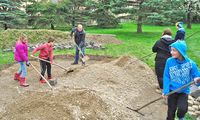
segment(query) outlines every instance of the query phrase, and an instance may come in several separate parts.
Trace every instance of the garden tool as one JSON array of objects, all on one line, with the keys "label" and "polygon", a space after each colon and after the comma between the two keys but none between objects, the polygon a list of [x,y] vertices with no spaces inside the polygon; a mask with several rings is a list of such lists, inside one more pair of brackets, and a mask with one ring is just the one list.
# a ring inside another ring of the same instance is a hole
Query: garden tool
[{"label": "garden tool", "polygon": [[76,46],[80,52],[83,57],[81,58],[82,62],[85,62],[90,59],[89,57],[83,54],[83,52],[82,52],[80,47],[75,43]]},{"label": "garden tool", "polygon": [[[150,103],[147,103],[139,108],[135,109],[133,109],[129,107],[126,107],[129,109],[140,114],[140,115],[144,116],[145,115],[140,112],[139,111],[144,108],[156,102],[157,101],[161,100],[163,97],[162,96],[154,100],[149,102]],[[165,96],[167,96],[171,95],[189,86],[195,83],[195,81],[193,81],[189,83],[173,91],[172,91]]]},{"label": "garden tool", "polygon": [[49,86],[52,90],[53,88],[49,82],[48,79],[47,81],[45,77],[44,79],[44,76],[36,69],[34,65],[30,63],[30,64],[34,69],[45,81]]},{"label": "garden tool", "polygon": [[67,68],[67,69],[60,65],[55,63],[51,63],[51,62],[38,57],[32,56],[31,57],[44,61],[56,66],[57,66],[66,71],[68,72],[66,73],[71,72],[73,72],[73,70],[69,68]]}]

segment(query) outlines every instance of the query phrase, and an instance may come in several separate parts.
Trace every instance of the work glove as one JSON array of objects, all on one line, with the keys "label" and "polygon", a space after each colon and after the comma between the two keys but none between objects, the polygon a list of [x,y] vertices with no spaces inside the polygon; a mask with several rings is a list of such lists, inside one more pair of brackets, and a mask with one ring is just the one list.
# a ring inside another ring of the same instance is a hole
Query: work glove
[{"label": "work glove", "polygon": [[25,65],[29,67],[30,66],[30,62],[28,60],[26,63],[27,64]]}]

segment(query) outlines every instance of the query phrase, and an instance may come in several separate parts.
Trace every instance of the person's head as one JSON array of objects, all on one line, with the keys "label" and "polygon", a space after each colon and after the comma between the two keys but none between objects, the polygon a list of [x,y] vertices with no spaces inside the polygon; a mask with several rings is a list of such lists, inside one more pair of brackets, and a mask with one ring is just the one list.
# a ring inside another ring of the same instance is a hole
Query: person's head
[{"label": "person's head", "polygon": [[171,54],[173,58],[177,58],[181,60],[186,59],[187,61],[188,58],[186,54],[187,47],[185,41],[176,41],[176,42],[170,45],[171,49]]},{"label": "person's head", "polygon": [[172,36],[172,32],[170,28],[168,28],[164,30],[162,35],[167,35]]},{"label": "person's head", "polygon": [[50,37],[48,40],[48,44],[49,46],[53,46],[54,44],[55,39],[54,41],[54,39]]},{"label": "person's head", "polygon": [[28,41],[28,39],[26,35],[24,34],[22,34],[19,40],[24,43],[27,43]]},{"label": "person's head", "polygon": [[183,22],[177,22],[175,25],[177,29],[183,28]]},{"label": "person's head", "polygon": [[83,26],[80,24],[78,24],[77,29],[79,32],[83,30]]}]

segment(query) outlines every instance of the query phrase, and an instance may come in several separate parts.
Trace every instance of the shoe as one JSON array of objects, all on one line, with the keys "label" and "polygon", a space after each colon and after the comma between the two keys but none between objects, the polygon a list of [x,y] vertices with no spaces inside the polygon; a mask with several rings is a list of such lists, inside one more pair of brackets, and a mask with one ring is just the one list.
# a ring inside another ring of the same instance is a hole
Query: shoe
[{"label": "shoe", "polygon": [[51,80],[53,78],[50,76],[48,76],[48,80]]},{"label": "shoe", "polygon": [[18,80],[20,80],[20,74],[19,73],[15,73],[14,80],[20,81]]},{"label": "shoe", "polygon": [[43,79],[40,79],[40,83],[42,83],[42,84],[47,82]]},{"label": "shoe", "polygon": [[74,62],[72,63],[70,64],[72,65],[77,65],[79,63]]},{"label": "shoe", "polygon": [[21,76],[19,82],[20,80],[20,86],[24,87],[28,87],[30,85],[26,83],[26,78],[22,78]]}]

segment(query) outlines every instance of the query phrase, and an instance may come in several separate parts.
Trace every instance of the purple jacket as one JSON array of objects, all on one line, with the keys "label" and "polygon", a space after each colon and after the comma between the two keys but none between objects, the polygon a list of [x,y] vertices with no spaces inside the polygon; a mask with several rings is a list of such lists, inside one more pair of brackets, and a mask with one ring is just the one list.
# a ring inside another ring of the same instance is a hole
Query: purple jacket
[{"label": "purple jacket", "polygon": [[15,56],[15,60],[18,62],[22,62],[26,61],[27,63],[28,59],[28,47],[26,43],[19,41],[17,41],[15,46],[15,50],[14,54]]}]

